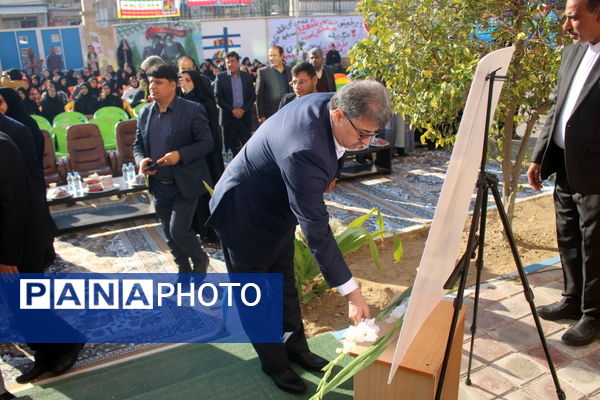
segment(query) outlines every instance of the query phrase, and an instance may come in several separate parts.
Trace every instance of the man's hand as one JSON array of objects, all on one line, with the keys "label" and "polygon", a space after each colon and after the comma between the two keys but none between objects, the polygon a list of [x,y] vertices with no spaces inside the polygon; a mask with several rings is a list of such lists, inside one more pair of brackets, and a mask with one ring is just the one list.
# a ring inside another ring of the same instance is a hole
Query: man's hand
[{"label": "man's hand", "polygon": [[173,166],[177,164],[180,160],[180,156],[178,151],[173,151],[167,153],[161,158],[157,161],[160,166]]},{"label": "man's hand", "polygon": [[331,193],[334,189],[336,185],[337,180],[335,179],[333,180],[332,180],[328,186],[327,190],[326,188],[326,193]]},{"label": "man's hand", "polygon": [[238,119],[242,118],[245,113],[245,110],[238,108],[232,110],[232,114],[234,117],[234,118]]},{"label": "man's hand", "polygon": [[156,174],[157,172],[158,171],[154,170],[143,171],[154,161],[150,158],[148,157],[141,160],[139,168],[139,174],[152,175]]},{"label": "man's hand", "polygon": [[371,316],[369,306],[364,298],[361,293],[360,289],[358,288],[348,294],[347,297],[349,310],[348,312],[349,318],[355,323],[353,324],[357,324],[364,318],[370,318]]},{"label": "man's hand", "polygon": [[261,123],[261,124],[265,121],[266,121],[267,118],[265,117],[260,117],[262,118],[258,118],[259,123]]},{"label": "man's hand", "polygon": [[0,263],[0,275],[1,273],[0,279],[5,282],[16,282],[17,280],[17,276],[11,274],[18,274],[19,272],[18,268],[15,266],[3,264]]},{"label": "man's hand", "polygon": [[17,267],[15,266],[8,265],[4,264],[0,264],[0,273],[11,273],[15,274],[19,272]]},{"label": "man's hand", "polygon": [[535,190],[539,191],[542,189],[541,168],[541,164],[537,163],[531,163],[529,167],[527,172],[528,182],[531,187]]}]

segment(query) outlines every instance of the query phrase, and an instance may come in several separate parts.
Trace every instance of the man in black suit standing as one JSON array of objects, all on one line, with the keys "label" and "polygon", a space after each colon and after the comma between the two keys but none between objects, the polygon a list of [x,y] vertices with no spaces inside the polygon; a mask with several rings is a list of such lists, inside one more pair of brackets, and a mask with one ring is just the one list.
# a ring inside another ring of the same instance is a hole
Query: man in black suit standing
[{"label": "man in black suit standing", "polygon": [[529,184],[536,190],[541,190],[542,180],[556,172],[554,199],[556,214],[558,247],[564,274],[564,293],[560,302],[537,308],[539,316],[547,320],[574,319],[579,321],[560,338],[566,344],[576,346],[590,344],[600,335],[600,128],[600,0],[567,0],[563,29],[570,34],[574,44],[566,47],[563,52],[556,95],[545,126],[534,150],[528,173]]},{"label": "man in black suit standing", "polygon": [[317,92],[332,92],[336,91],[336,88],[333,69],[328,66],[324,64],[323,53],[321,49],[316,47],[309,50],[310,62],[315,69],[317,78]]},{"label": "man in black suit standing", "polygon": [[283,96],[280,102],[279,108],[281,108],[295,99],[313,93],[317,92],[316,86],[317,84],[317,79],[315,70],[311,63],[307,62],[302,62],[295,65],[292,69],[292,80],[290,83],[293,89],[294,93],[288,93]]},{"label": "man in black suit standing", "polygon": [[342,166],[345,149],[363,148],[390,117],[390,100],[386,88],[374,81],[355,81],[335,93],[317,93],[297,99],[280,110],[260,127],[225,171],[217,185],[210,204],[212,215],[208,222],[216,231],[221,241],[228,271],[234,273],[283,273],[283,343],[253,343],[264,370],[281,390],[301,394],[306,388],[304,382],[290,367],[290,360],[309,370],[318,371],[327,364],[326,360],[310,352],[304,332],[299,303],[295,287],[293,268],[295,225],[300,225],[327,282],[348,299],[350,318],[356,323],[370,315],[369,308],[337,246],[329,225],[329,216],[323,197]]},{"label": "man in black suit standing", "polygon": [[215,97],[217,104],[220,108],[220,121],[223,128],[224,141],[226,149],[232,149],[236,155],[242,146],[249,140],[251,133],[251,109],[256,98],[251,74],[240,70],[240,66],[239,55],[234,51],[226,53],[226,65],[227,71],[217,75],[214,85]]},{"label": "man in black suit standing", "polygon": [[271,65],[260,68],[258,71],[256,83],[256,93],[257,113],[258,121],[262,123],[277,111],[281,99],[284,94],[292,92],[289,83],[292,78],[290,68],[284,64],[283,49],[279,46],[271,46],[268,51],[268,57]]},{"label": "man in black suit standing", "polygon": [[[154,200],[156,212],[161,221],[166,238],[180,273],[192,272],[190,258],[193,264],[193,272],[206,273],[209,260],[191,227],[194,214],[199,197],[206,192],[202,181],[212,184],[205,158],[212,150],[213,140],[205,110],[202,105],[176,96],[177,82],[177,73],[174,67],[167,65],[161,65],[150,73],[150,93],[154,100],[140,111],[136,136],[134,144],[134,151],[140,174],[149,175],[149,188]],[[154,161],[155,168],[148,169]]]}]

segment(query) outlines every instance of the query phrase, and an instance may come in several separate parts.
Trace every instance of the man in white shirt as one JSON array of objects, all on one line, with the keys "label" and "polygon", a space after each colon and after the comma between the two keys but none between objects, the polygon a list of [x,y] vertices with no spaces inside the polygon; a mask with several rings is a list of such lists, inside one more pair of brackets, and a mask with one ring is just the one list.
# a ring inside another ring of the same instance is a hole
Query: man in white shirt
[{"label": "man in white shirt", "polygon": [[576,346],[592,343],[600,334],[600,102],[600,0],[568,0],[565,9],[565,20],[563,28],[573,39],[574,44],[566,47],[563,53],[555,99],[544,128],[532,155],[532,162],[528,171],[529,184],[536,190],[541,190],[542,180],[556,172],[556,182],[554,197],[556,213],[558,247],[564,274],[564,287],[563,298],[560,302],[537,308],[539,316],[547,320],[570,319],[579,321],[561,337],[565,344]]}]

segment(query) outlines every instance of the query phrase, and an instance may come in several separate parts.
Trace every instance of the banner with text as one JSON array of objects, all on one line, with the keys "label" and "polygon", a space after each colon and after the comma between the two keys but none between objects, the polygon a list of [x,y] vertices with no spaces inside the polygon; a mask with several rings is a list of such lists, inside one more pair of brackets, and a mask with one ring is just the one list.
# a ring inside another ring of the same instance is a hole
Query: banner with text
[{"label": "banner with text", "polygon": [[180,6],[182,0],[117,0],[117,6],[118,18],[145,18],[168,17],[177,17],[181,15]]},{"label": "banner with text", "polygon": [[0,320],[7,322],[0,326],[0,342],[25,343],[174,343],[241,342],[272,343],[282,341],[282,274],[102,274],[86,273],[80,274],[0,274]]},{"label": "banner with text", "polygon": [[364,27],[362,18],[354,16],[343,16],[338,17],[320,17],[296,18],[268,19],[268,30],[270,45],[275,46],[281,46],[284,50],[286,61],[299,60],[308,61],[307,51],[314,47],[318,47],[322,49],[325,56],[329,48],[330,44],[334,44],[342,57],[346,57],[348,50],[352,48],[355,43],[366,38],[367,32]]}]

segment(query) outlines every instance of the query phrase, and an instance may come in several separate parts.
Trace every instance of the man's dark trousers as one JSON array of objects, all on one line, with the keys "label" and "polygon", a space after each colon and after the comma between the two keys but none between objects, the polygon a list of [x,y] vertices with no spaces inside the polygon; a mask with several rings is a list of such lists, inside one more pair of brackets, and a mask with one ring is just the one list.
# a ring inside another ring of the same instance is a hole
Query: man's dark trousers
[{"label": "man's dark trousers", "polygon": [[600,285],[600,270],[593,267],[600,265],[600,194],[582,194],[574,192],[570,187],[567,178],[563,159],[557,162],[557,171],[554,198],[556,212],[557,234],[558,246],[562,264],[565,284],[564,296],[574,304],[581,304],[581,310],[587,316],[596,319],[600,319],[600,292],[594,288]]},{"label": "man's dark trousers", "polygon": [[[291,231],[285,235],[280,249],[274,249],[277,255],[270,265],[248,265],[237,258],[233,252],[223,244],[223,252],[228,272],[233,273],[283,273],[283,333],[292,332],[291,336],[283,343],[252,343],[266,373],[275,373],[285,371],[289,366],[288,353],[294,353],[298,354],[309,350],[302,321],[300,307],[295,286],[295,279],[293,268],[294,244],[293,240],[295,232]],[[240,315],[243,324],[251,324],[255,326],[261,322],[244,320],[244,316]]]},{"label": "man's dark trousers", "polygon": [[249,118],[241,117],[243,118],[229,118],[223,125],[223,131],[225,147],[226,149],[230,149],[237,154],[241,148],[251,137],[251,128]]},{"label": "man's dark trousers", "polygon": [[196,236],[195,232],[191,228],[198,198],[187,199],[183,197],[175,183],[167,184],[154,180],[152,183],[152,192],[154,199],[156,212],[161,222],[167,240],[167,244],[171,250],[176,263],[180,269],[180,272],[191,272],[191,268],[189,262],[190,257],[195,265],[202,265],[202,262],[206,256]]}]

